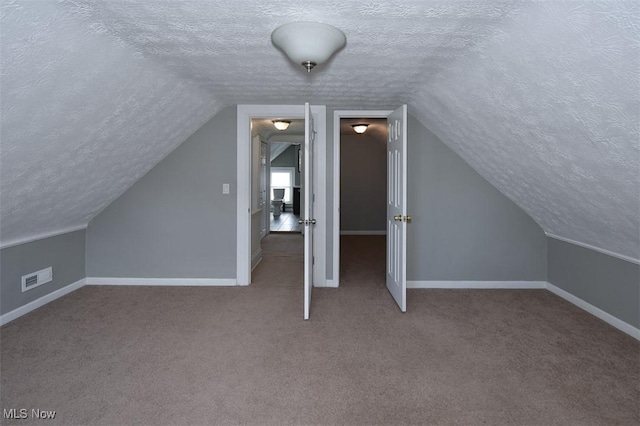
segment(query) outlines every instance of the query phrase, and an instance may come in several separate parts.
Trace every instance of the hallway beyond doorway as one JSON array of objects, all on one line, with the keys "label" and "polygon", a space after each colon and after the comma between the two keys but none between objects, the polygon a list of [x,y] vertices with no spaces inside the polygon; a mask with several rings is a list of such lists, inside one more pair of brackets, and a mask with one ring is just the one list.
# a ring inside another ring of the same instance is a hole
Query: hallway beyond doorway
[{"label": "hallway beyond doorway", "polygon": [[341,254],[340,265],[340,287],[361,287],[382,288],[386,287],[386,235],[342,235],[340,238],[340,250]]},{"label": "hallway beyond doorway", "polygon": [[290,212],[282,212],[279,216],[275,217],[272,212],[270,215],[270,232],[289,232],[300,233],[301,231],[300,225],[298,222],[300,216]]},{"label": "hallway beyond doorway", "polygon": [[292,233],[272,233],[263,238],[261,242],[262,252],[262,260],[256,267],[252,273],[252,286],[269,287],[297,287],[302,289],[303,285],[303,275],[304,259],[303,238],[302,234]]}]

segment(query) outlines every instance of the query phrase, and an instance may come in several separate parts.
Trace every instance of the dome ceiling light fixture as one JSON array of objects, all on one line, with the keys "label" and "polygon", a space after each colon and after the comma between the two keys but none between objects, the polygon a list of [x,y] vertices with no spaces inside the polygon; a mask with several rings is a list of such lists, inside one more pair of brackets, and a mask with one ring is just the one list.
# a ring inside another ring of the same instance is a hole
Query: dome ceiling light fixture
[{"label": "dome ceiling light fixture", "polygon": [[275,128],[280,131],[283,131],[287,129],[291,123],[291,121],[287,120],[273,120],[272,122]]},{"label": "dome ceiling light fixture", "polygon": [[322,63],[329,59],[335,52],[346,44],[346,36],[342,31],[330,25],[322,23],[309,21],[299,21],[282,25],[276,28],[271,34],[272,42],[279,48],[294,62],[300,64],[306,69],[308,73],[317,65]]},{"label": "dome ceiling light fixture", "polygon": [[359,134],[363,134],[367,129],[368,128],[368,124],[358,123],[360,124],[355,124],[351,125],[354,131]]}]

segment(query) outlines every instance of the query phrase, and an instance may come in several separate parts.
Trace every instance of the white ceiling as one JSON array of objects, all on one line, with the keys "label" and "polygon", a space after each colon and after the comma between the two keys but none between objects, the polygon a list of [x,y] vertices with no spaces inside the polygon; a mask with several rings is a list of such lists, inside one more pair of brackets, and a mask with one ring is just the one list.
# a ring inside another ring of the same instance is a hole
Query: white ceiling
[{"label": "white ceiling", "polygon": [[[640,14],[636,1],[551,0],[547,1],[504,0],[363,2],[359,0],[322,1],[240,0],[233,3],[214,0],[41,1],[29,0],[3,0],[1,21],[2,73],[1,222],[2,242],[85,223],[224,106],[240,103],[286,104],[308,102],[344,108],[388,109],[407,102],[412,113],[494,185],[529,213],[547,232],[638,259],[640,250],[639,38]],[[334,58],[308,75],[271,45],[270,34],[278,25],[295,20],[314,20],[333,24],[346,32],[348,44]]]}]

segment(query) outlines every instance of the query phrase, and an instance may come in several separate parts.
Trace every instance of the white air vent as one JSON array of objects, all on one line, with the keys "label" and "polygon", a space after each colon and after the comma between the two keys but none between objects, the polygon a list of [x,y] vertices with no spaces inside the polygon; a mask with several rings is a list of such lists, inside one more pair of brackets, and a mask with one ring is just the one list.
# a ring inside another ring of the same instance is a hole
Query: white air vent
[{"label": "white air vent", "polygon": [[52,281],[53,277],[52,271],[52,267],[49,267],[42,270],[29,274],[22,276],[22,292],[26,291],[39,286],[48,282]]}]

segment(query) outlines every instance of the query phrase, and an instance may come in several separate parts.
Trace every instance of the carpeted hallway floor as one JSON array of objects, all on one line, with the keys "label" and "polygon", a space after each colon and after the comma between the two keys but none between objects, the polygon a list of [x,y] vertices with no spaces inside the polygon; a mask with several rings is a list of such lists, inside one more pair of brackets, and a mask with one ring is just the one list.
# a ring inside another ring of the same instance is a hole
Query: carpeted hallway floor
[{"label": "carpeted hallway floor", "polygon": [[[364,275],[345,263],[341,289],[314,289],[311,321],[302,321],[302,288],[298,281],[268,273],[268,254],[255,271],[253,286],[232,288],[87,286],[2,327],[0,344],[1,408],[37,408],[57,411],[54,421],[3,420],[3,424],[105,424],[184,425],[205,424],[330,425],[454,424],[469,425],[636,425],[639,421],[639,342],[544,290],[411,290],[408,295],[408,313],[401,314],[383,286],[349,283],[348,274]],[[279,249],[281,259],[301,263],[286,249]],[[274,246],[293,248],[296,243],[274,241]],[[378,268],[363,261],[361,268]]]},{"label": "carpeted hallway floor", "polygon": [[[298,233],[270,233],[262,241],[262,261],[257,265],[252,274],[252,286],[263,288],[266,287],[287,287],[302,290],[304,275],[304,256],[303,235]],[[302,304],[302,298],[299,303]]]}]

